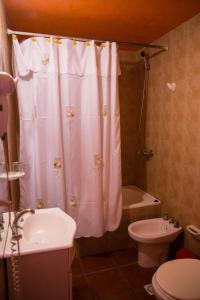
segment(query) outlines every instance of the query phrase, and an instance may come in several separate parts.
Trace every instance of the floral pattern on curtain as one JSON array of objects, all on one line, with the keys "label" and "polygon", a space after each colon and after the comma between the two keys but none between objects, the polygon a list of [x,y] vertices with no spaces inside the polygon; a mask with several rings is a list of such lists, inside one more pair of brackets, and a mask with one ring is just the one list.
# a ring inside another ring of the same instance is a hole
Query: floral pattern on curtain
[{"label": "floral pattern on curtain", "polygon": [[105,231],[113,231],[118,227],[122,213],[121,192],[120,120],[118,96],[118,81],[119,69],[116,44],[107,42],[100,46],[95,45],[94,41],[86,42],[78,42],[67,39],[49,39],[41,37],[27,39],[20,44],[14,35],[13,42],[13,66],[15,74],[18,78],[17,90],[20,116],[20,160],[24,162],[26,175],[20,180],[21,202],[22,207],[60,207],[75,219],[77,226],[76,237],[102,236]]}]

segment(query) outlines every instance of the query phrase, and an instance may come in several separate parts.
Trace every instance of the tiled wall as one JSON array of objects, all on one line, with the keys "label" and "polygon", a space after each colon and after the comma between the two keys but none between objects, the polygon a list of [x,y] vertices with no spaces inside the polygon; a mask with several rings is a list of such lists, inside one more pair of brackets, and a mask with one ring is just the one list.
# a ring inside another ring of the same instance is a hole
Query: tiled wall
[{"label": "tiled wall", "polygon": [[[6,154],[9,158],[10,162],[17,161],[18,159],[18,135],[19,129],[18,131],[19,126],[18,119],[18,108],[17,99],[15,93],[11,95],[7,96],[7,100],[9,113],[7,132],[8,134],[6,139],[6,143],[8,143],[8,150]],[[3,65],[3,71],[7,72],[12,74],[11,69],[11,50],[9,46],[8,36],[6,30],[7,26],[6,22],[5,5],[5,1],[0,1],[0,37],[1,49],[2,57],[1,57]],[[19,182],[15,181],[10,182],[11,187],[12,203],[13,208],[18,208],[19,202]]]},{"label": "tiled wall", "polygon": [[[163,204],[162,210],[172,216],[178,219],[183,226],[193,224],[200,228],[200,14],[199,14],[167,34],[155,42],[156,43],[169,46],[169,51],[161,54],[151,59],[151,67],[149,83],[147,122],[147,146],[154,150],[155,156],[147,163],[147,188],[148,192],[161,199]],[[200,256],[200,241],[196,241],[185,231],[185,240],[186,246],[195,252]],[[170,91],[166,86],[167,82],[172,83],[176,83],[177,87],[175,92]]]},{"label": "tiled wall", "polygon": [[142,102],[142,96],[144,80],[144,71],[143,64],[138,62],[138,57],[137,53],[133,51],[120,51],[120,59],[121,75],[119,78],[119,94],[120,108],[121,130],[121,141],[122,163],[122,181],[123,185],[129,185],[133,184],[143,189],[146,189],[146,162],[143,156],[137,154],[141,149],[142,151],[145,147],[146,112],[146,101],[144,101],[144,106],[140,133],[139,130],[139,125],[140,113]]}]

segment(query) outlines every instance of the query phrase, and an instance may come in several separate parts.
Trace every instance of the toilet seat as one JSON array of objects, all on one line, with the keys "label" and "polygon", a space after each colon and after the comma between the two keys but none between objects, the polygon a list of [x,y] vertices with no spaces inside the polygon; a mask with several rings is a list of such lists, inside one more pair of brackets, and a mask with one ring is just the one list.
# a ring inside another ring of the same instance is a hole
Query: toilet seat
[{"label": "toilet seat", "polygon": [[158,299],[156,296],[156,299],[169,300],[178,300],[178,299],[173,297],[169,295],[164,291],[162,289],[159,285],[157,281],[156,282],[155,274],[154,274],[152,279],[152,283],[154,294],[154,295],[159,297]]},{"label": "toilet seat", "polygon": [[152,280],[154,287],[158,289],[162,293],[163,299],[167,299],[196,300],[200,300],[200,260],[196,259],[179,259],[175,260],[169,261],[160,266],[154,275]]}]

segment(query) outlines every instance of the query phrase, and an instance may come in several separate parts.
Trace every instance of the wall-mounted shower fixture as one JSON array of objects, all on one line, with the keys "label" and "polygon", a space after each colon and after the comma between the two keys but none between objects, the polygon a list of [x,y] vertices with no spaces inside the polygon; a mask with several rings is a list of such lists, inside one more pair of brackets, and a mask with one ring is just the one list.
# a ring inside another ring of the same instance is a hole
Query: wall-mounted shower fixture
[{"label": "wall-mounted shower fixture", "polygon": [[153,157],[154,154],[152,149],[143,149],[145,150],[138,151],[137,154],[141,155],[147,160],[148,160],[152,157]]},{"label": "wall-mounted shower fixture", "polygon": [[142,126],[143,117],[144,113],[144,106],[147,100],[148,92],[149,71],[150,70],[149,57],[148,53],[144,52],[146,51],[141,51],[140,54],[141,58],[142,57],[144,64],[143,69],[144,67],[144,82],[143,86],[141,103],[139,119],[138,132],[138,134],[136,144],[136,152],[137,154],[142,156],[147,160],[149,160],[153,155],[153,150],[144,148],[147,146],[141,144],[140,141],[140,137]]},{"label": "wall-mounted shower fixture", "polygon": [[144,61],[144,69],[148,71],[150,70],[149,56],[145,51],[141,51],[140,54],[142,58]]}]

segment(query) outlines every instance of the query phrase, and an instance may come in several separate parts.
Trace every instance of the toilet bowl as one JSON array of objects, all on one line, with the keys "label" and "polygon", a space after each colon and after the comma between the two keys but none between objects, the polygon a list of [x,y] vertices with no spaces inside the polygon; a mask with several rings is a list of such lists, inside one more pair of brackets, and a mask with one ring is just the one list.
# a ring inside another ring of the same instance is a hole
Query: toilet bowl
[{"label": "toilet bowl", "polygon": [[156,267],[165,262],[168,258],[169,244],[174,241],[177,236],[181,233],[182,227],[180,226],[177,228],[167,220],[160,218],[156,218],[154,219],[150,219],[138,221],[132,223],[128,226],[128,230],[129,236],[138,242],[138,264],[143,267],[148,268]]},{"label": "toilet bowl", "polygon": [[169,261],[160,266],[157,270],[153,276],[152,280],[152,284],[155,297],[158,300],[200,300],[200,260],[196,259],[179,259],[175,260]]}]

